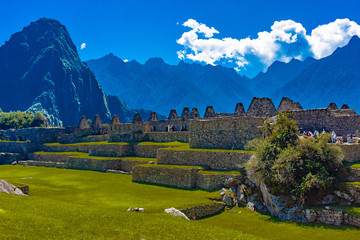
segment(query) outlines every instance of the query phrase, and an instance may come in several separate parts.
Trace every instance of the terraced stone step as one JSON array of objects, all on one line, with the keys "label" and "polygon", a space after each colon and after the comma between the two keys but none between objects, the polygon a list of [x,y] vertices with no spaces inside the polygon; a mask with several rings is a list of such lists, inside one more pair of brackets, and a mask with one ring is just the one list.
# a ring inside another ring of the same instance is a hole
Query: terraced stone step
[{"label": "terraced stone step", "polygon": [[46,152],[80,152],[89,153],[90,156],[97,156],[118,157],[129,156],[134,155],[139,157],[152,158],[156,158],[157,154],[157,150],[161,148],[168,148],[175,147],[188,146],[188,143],[174,142],[145,142],[137,143],[115,142],[108,142],[105,141],[101,142],[87,142],[67,144],[53,143],[44,144],[41,149]]},{"label": "terraced stone step", "polygon": [[153,163],[157,162],[155,158],[126,157],[113,157],[95,156],[91,156],[87,153],[75,152],[36,152],[31,155],[32,159],[39,163],[37,164],[41,165],[40,161],[41,162],[59,162],[64,163],[64,168],[77,169],[87,170],[102,171],[104,172],[108,169],[119,170],[128,172],[132,172],[134,166],[141,164],[153,162]]},{"label": "terraced stone step", "polygon": [[142,182],[163,185],[190,189],[196,187],[197,172],[204,169],[202,167],[194,166],[187,166],[156,164],[145,164],[143,165],[138,165],[134,167],[132,178],[133,182]]},{"label": "terraced stone step", "polygon": [[360,182],[360,162],[355,162],[353,163],[348,163],[344,166],[346,166],[346,169],[347,181],[352,182]]},{"label": "terraced stone step", "polygon": [[208,190],[215,190],[220,189],[224,186],[222,184],[224,180],[231,177],[237,179],[242,180],[243,176],[239,171],[205,171],[202,167],[198,166],[171,165],[159,164],[147,164],[145,165],[138,165],[134,167],[133,176],[133,181],[138,182],[142,182],[163,185],[190,189],[194,188],[198,188]]},{"label": "terraced stone step", "polygon": [[0,165],[7,164],[11,164],[12,162],[21,160],[25,159],[25,158],[24,154],[16,153],[0,152]]},{"label": "terraced stone step", "polygon": [[25,160],[20,160],[22,161],[18,161],[19,166],[20,165],[27,166],[37,166],[52,167],[61,168],[65,168],[65,163],[63,162],[47,162],[43,161]]},{"label": "terraced stone step", "polygon": [[204,168],[216,170],[239,170],[243,169],[243,164],[249,160],[254,153],[250,151],[234,150],[208,149],[194,149],[187,146],[177,147],[171,148],[159,149],[157,158],[159,164],[187,165],[190,166],[203,166]]},{"label": "terraced stone step", "polygon": [[42,150],[46,152],[78,152],[89,153],[90,156],[99,156],[116,157],[120,157],[130,155],[132,152],[130,147],[128,143],[121,142],[117,143],[103,142],[83,142],[85,143],[63,144],[57,143],[53,143],[43,144]]},{"label": "terraced stone step", "polygon": [[197,173],[197,177],[196,186],[199,188],[209,190],[214,190],[221,189],[223,186],[223,182],[227,179],[231,177],[232,178],[237,179],[241,181],[244,177],[241,173],[240,171],[200,171]]},{"label": "terraced stone step", "polygon": [[358,162],[360,161],[360,144],[353,144],[343,143],[345,144],[338,145],[342,150],[343,154],[344,152],[344,157],[343,161],[346,162],[351,162],[349,163]]}]

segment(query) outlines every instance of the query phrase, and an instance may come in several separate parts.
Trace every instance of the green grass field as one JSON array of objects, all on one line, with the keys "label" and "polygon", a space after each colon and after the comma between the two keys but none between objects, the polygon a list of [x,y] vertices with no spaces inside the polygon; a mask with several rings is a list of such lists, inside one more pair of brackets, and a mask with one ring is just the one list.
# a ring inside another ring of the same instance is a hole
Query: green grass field
[{"label": "green grass field", "polygon": [[[334,239],[359,240],[360,230],[355,228],[320,226],[281,222],[267,216],[252,212],[244,208],[237,208],[206,219],[195,221],[189,221],[163,213],[164,209],[170,207],[181,208],[209,203],[208,198],[217,197],[219,193],[196,190],[185,190],[144,184],[132,183],[129,175],[114,174],[97,172],[39,167],[27,167],[3,165],[0,169],[0,178],[15,184],[25,184],[30,186],[30,196],[17,196],[0,193],[0,239],[147,239],[244,239],[248,240],[261,239],[323,239],[330,240]],[[145,207],[145,213],[130,212],[126,211],[128,207]]]}]

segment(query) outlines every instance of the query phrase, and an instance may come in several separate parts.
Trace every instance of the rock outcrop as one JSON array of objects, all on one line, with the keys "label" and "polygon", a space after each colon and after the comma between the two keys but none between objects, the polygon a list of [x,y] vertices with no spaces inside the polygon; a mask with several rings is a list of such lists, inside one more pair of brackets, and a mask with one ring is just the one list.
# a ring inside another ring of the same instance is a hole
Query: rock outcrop
[{"label": "rock outcrop", "polygon": [[9,193],[7,194],[22,195],[27,195],[23,193],[23,191],[18,188],[17,188],[13,185],[4,180],[0,180],[0,192]]}]

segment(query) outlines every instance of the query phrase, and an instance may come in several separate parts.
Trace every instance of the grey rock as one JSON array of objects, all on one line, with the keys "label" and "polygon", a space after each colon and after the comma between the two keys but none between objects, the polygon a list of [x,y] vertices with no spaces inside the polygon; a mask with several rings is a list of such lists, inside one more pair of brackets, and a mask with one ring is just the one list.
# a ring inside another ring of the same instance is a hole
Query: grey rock
[{"label": "grey rock", "polygon": [[255,208],[255,204],[252,202],[248,202],[247,204],[247,208],[252,211],[253,211],[257,210]]},{"label": "grey rock", "polygon": [[338,191],[334,191],[335,195],[341,199],[345,200],[347,202],[353,202],[354,200],[355,199],[351,196],[343,192],[341,192],[337,190]]},{"label": "grey rock", "polygon": [[184,213],[177,209],[173,207],[170,208],[166,209],[165,208],[164,212],[174,216],[179,216],[185,218],[186,220],[190,220]]},{"label": "grey rock", "polygon": [[222,200],[226,205],[227,206],[231,207],[234,206],[234,202],[232,198],[228,195],[224,194],[226,195],[223,195],[223,199]]},{"label": "grey rock", "polygon": [[15,188],[15,186],[11,184],[4,180],[0,180],[0,192],[8,193],[9,194],[19,195],[23,195],[27,196],[20,190],[21,189]]}]

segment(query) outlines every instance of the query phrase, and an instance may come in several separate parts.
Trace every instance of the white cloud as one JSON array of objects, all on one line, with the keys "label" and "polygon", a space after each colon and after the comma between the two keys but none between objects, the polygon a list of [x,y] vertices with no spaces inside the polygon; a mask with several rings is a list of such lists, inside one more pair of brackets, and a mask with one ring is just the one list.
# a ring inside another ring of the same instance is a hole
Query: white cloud
[{"label": "white cloud", "polygon": [[82,43],[80,49],[82,50],[86,48],[86,43]]},{"label": "white cloud", "polygon": [[315,57],[320,58],[330,55],[337,47],[343,47],[348,43],[352,36],[356,35],[360,36],[360,27],[357,23],[346,18],[347,19],[338,19],[331,23],[319,26],[313,30],[312,30],[311,34],[308,38],[308,40]]},{"label": "white cloud", "polygon": [[360,26],[354,22],[347,19],[339,19],[326,25],[322,25],[312,30],[311,35],[307,35],[306,29],[300,23],[290,20],[275,21],[271,28],[271,32],[265,31],[257,33],[257,38],[252,38],[236,39],[228,37],[222,39],[213,37],[214,35],[220,33],[215,28],[207,26],[192,19],[190,19],[182,25],[191,28],[191,30],[183,33],[181,37],[176,42],[185,48],[177,52],[179,58],[202,62],[213,65],[220,64],[220,61],[229,63],[233,62],[235,70],[254,75],[259,71],[263,71],[276,60],[287,62],[294,58],[302,60],[309,56],[313,56],[318,59],[330,55],[337,47],[346,45],[351,37],[355,35],[360,36]]},{"label": "white cloud", "polygon": [[126,59],[122,60],[126,63],[128,62],[128,59]]}]

